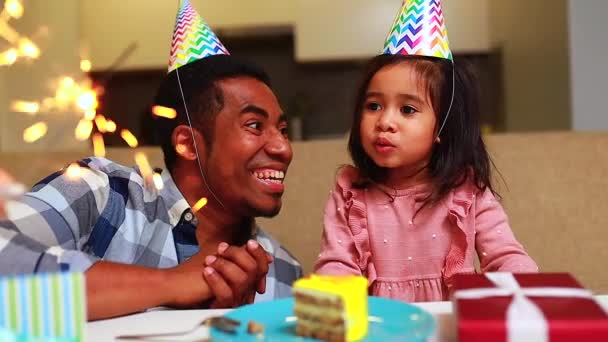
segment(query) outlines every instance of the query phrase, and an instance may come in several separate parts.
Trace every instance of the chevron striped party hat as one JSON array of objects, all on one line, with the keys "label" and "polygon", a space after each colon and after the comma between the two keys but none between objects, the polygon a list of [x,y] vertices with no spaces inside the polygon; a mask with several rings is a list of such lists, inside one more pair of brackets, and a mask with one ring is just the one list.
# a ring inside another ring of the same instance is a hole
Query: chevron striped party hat
[{"label": "chevron striped party hat", "polygon": [[384,47],[383,54],[404,55],[414,55],[443,58],[443,59],[454,60],[451,52],[441,4],[441,0],[404,0],[401,10],[397,16],[385,42]]},{"label": "chevron striped party hat", "polygon": [[172,41],[171,52],[168,71],[170,72],[182,66],[194,61],[199,60],[212,55],[229,55],[228,51],[214,33],[208,25],[200,16],[191,4],[189,0],[182,0],[180,8],[178,12]]}]

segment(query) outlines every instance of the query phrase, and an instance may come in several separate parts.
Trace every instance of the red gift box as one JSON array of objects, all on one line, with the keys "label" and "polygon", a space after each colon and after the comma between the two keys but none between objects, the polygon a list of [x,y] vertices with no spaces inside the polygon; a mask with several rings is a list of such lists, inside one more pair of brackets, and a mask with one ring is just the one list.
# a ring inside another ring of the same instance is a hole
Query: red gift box
[{"label": "red gift box", "polygon": [[578,341],[608,341],[608,314],[597,304],[590,291],[587,290],[568,273],[513,274],[509,273],[487,273],[485,274],[464,274],[455,276],[453,297],[455,314],[458,319],[458,331],[459,341],[467,342],[480,341],[535,341]]}]

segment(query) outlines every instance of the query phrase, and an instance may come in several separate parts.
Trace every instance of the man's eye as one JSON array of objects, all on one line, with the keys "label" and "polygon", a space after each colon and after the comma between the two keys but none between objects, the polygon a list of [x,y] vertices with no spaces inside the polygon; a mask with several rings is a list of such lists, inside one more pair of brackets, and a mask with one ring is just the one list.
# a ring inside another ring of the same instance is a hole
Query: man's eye
[{"label": "man's eye", "polygon": [[417,112],[416,108],[415,108],[411,106],[407,105],[408,106],[404,106],[401,108],[401,112],[404,114],[413,114]]},{"label": "man's eye", "polygon": [[261,124],[260,122],[253,122],[245,125],[248,127],[256,130],[260,130],[262,125]]},{"label": "man's eye", "polygon": [[366,104],[366,109],[372,111],[377,111],[381,109],[381,105],[377,103],[373,102],[369,102],[371,103]]},{"label": "man's eye", "polygon": [[281,134],[286,137],[288,137],[288,128],[286,127],[284,127],[280,129]]}]

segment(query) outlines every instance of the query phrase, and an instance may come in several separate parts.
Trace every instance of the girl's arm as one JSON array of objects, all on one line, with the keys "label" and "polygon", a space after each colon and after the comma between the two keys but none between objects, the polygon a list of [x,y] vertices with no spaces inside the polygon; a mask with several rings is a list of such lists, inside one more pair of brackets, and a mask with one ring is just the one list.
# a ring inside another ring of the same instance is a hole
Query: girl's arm
[{"label": "girl's arm", "polygon": [[482,193],[478,194],[476,202],[476,234],[475,238],[476,248],[479,258],[482,272],[493,272],[497,271],[512,272],[538,272],[538,267],[536,264],[525,251],[523,247],[516,239],[509,225],[507,216],[502,207],[489,189]]},{"label": "girl's arm", "polygon": [[318,274],[333,275],[365,275],[361,266],[361,248],[356,241],[355,237],[351,228],[348,223],[349,209],[343,196],[343,191],[340,185],[336,184],[327,202],[324,213],[324,227],[319,257],[314,268],[314,272]]}]

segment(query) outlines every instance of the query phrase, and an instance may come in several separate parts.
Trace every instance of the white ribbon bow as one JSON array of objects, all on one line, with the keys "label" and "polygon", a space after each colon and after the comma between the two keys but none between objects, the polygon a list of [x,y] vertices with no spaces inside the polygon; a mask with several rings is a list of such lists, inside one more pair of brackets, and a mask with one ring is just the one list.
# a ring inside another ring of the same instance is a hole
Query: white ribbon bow
[{"label": "white ribbon bow", "polygon": [[456,291],[453,296],[457,299],[480,299],[489,297],[504,296],[514,296],[507,310],[506,322],[507,330],[507,341],[511,342],[530,341],[535,341],[544,342],[549,340],[548,329],[548,323],[544,315],[539,307],[527,297],[529,296],[565,298],[564,297],[588,298],[593,299],[593,295],[589,290],[578,288],[544,287],[522,288],[511,273],[496,272],[483,274],[498,287],[494,288],[480,288],[461,290]]}]

